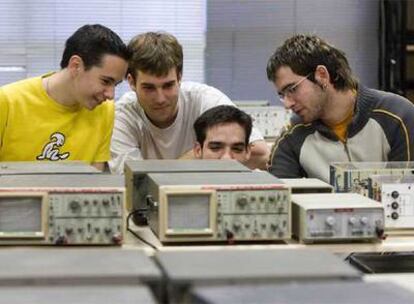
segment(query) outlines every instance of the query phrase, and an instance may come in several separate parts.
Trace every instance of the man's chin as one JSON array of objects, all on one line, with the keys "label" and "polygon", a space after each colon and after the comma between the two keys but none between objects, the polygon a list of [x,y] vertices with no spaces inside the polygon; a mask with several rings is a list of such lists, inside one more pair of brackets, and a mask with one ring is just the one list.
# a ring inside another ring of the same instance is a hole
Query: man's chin
[{"label": "man's chin", "polygon": [[93,104],[95,105],[88,104],[83,107],[90,111],[94,110],[95,109],[97,105]]},{"label": "man's chin", "polygon": [[248,163],[248,159],[234,159],[234,160],[239,162],[244,165],[246,165]]},{"label": "man's chin", "polygon": [[96,100],[95,98],[94,100],[90,102],[85,105],[85,108],[91,111],[95,109],[95,108],[99,106],[103,103],[105,102],[105,100],[101,101]]},{"label": "man's chin", "polygon": [[301,122],[307,124],[312,122],[314,120],[310,117],[304,116],[298,116],[301,118]]}]

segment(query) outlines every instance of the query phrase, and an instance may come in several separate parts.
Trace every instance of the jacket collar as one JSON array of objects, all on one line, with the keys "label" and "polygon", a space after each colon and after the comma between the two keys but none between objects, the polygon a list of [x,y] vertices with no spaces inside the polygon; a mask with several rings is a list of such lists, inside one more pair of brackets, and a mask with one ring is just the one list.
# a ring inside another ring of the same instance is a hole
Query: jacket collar
[{"label": "jacket collar", "polygon": [[[374,104],[372,101],[373,96],[371,90],[359,84],[357,92],[357,96],[354,109],[354,114],[351,122],[348,127],[348,137],[352,137],[355,135],[365,126],[369,119]],[[335,141],[339,140],[335,133],[327,126],[320,120],[315,120],[317,121],[312,122],[312,126],[320,133],[325,137],[331,140]]]}]

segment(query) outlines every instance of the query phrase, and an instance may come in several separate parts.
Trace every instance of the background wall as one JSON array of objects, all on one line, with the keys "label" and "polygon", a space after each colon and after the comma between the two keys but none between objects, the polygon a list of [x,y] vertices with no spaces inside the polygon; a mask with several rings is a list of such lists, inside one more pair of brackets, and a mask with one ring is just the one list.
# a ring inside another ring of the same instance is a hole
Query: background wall
[{"label": "background wall", "polygon": [[[184,55],[185,59],[184,70],[185,77],[197,81],[204,82],[204,65],[206,10],[205,0],[55,0],[0,0],[0,11],[3,15],[0,19],[0,85],[21,79],[60,69],[59,65],[63,51],[65,41],[76,29],[85,24],[100,23],[110,28],[117,33],[127,42],[134,36],[142,32],[163,30],[174,34],[180,41],[184,47]],[[118,96],[129,88],[125,81],[116,92]]]},{"label": "background wall", "polygon": [[276,47],[282,44],[285,39],[296,33],[313,33],[319,35],[345,51],[355,74],[366,86],[378,87],[378,48],[379,0],[291,0],[287,1],[263,0],[248,1],[238,0],[207,0],[207,26],[205,68],[206,82],[221,89],[235,100],[268,100],[275,104],[279,102],[274,89],[268,81],[266,75],[265,70],[268,59]]},{"label": "background wall", "polygon": [[[274,89],[266,79],[265,68],[268,59],[275,48],[294,33],[316,33],[346,51],[355,74],[368,86],[377,87],[378,63],[378,21],[379,0],[115,0],[0,0],[0,9],[2,16],[0,23],[0,85],[24,78],[59,69],[59,64],[65,40],[80,26],[87,23],[101,23],[113,29],[127,42],[134,35],[151,30],[165,30],[177,36],[184,48],[184,79],[205,82],[219,88],[235,100],[268,100],[274,103],[278,102]],[[117,96],[129,89],[125,81],[117,91]]]}]

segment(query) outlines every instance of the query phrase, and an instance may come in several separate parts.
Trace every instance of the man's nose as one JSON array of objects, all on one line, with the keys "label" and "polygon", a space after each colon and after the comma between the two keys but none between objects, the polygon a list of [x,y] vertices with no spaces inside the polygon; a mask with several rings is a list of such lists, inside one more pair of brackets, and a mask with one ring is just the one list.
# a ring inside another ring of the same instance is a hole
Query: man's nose
[{"label": "man's nose", "polygon": [[106,88],[105,87],[104,96],[107,99],[114,99],[115,91],[115,87],[113,86],[111,86]]},{"label": "man's nose", "polygon": [[287,109],[291,109],[295,103],[293,99],[293,98],[289,97],[291,96],[285,95],[287,96],[284,96],[282,101],[285,108]]},{"label": "man's nose", "polygon": [[220,159],[233,159],[233,157],[230,149],[225,149]]},{"label": "man's nose", "polygon": [[156,102],[161,104],[165,102],[166,98],[165,99],[165,95],[162,89],[163,88],[159,88],[158,90],[157,88],[156,95]]}]

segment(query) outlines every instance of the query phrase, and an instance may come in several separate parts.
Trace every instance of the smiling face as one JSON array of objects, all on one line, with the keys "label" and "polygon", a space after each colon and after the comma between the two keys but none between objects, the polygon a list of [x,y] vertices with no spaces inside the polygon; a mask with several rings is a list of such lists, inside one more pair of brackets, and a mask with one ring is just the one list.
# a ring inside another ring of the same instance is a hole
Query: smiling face
[{"label": "smiling face", "polygon": [[132,75],[128,75],[128,80],[131,87],[137,94],[138,101],[149,119],[153,124],[160,128],[165,128],[171,125],[175,120],[178,110],[178,99],[180,83],[180,75],[177,75],[176,69],[172,68],[166,76],[157,76],[139,71],[136,74],[137,76],[135,80]]},{"label": "smiling face", "polygon": [[100,65],[96,65],[85,71],[81,58],[76,68],[76,63],[70,68],[75,68],[76,72],[74,72],[74,93],[78,104],[83,107],[92,110],[97,106],[107,100],[113,99],[114,97],[115,86],[123,80],[127,70],[127,63],[123,58],[113,55],[106,54],[102,57]]},{"label": "smiling face", "polygon": [[308,77],[295,74],[290,67],[282,66],[277,70],[274,84],[279,93],[283,98],[283,102],[286,108],[290,109],[302,118],[304,123],[308,123],[314,121],[323,117],[325,105],[327,104],[327,97],[319,85],[309,80]]},{"label": "smiling face", "polygon": [[245,164],[250,156],[250,147],[246,145],[246,134],[244,128],[234,121],[230,123],[224,123],[215,125],[207,129],[205,141],[202,146],[198,142],[195,144],[194,151],[196,158],[203,159],[233,159]]}]

